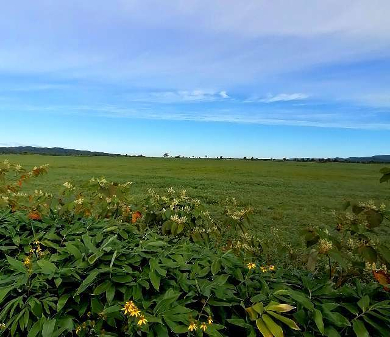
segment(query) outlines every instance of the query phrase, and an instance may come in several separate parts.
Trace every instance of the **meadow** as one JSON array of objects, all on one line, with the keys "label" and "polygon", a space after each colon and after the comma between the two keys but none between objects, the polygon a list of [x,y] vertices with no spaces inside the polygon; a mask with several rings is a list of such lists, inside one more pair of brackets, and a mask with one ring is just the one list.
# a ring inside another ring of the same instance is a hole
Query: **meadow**
[{"label": "meadow", "polygon": [[379,171],[380,165],[332,164],[227,160],[26,156],[0,157],[0,336],[52,337],[57,336],[127,336],[174,337],[178,335],[224,337],[232,336],[295,337],[388,336],[390,325],[390,263],[388,185],[378,183],[389,179],[390,169]]},{"label": "meadow", "polygon": [[155,158],[115,157],[66,157],[31,155],[0,155],[0,161],[7,159],[28,168],[45,164],[50,164],[49,174],[43,179],[34,180],[27,188],[31,190],[40,189],[47,191],[56,190],[66,181],[78,183],[88,180],[93,177],[104,177],[111,181],[133,181],[131,192],[135,200],[142,198],[146,195],[149,188],[160,191],[172,186],[176,189],[185,189],[191,197],[200,199],[216,212],[220,211],[223,201],[234,196],[240,205],[253,207],[253,211],[251,227],[254,231],[268,234],[271,230],[278,231],[279,235],[296,248],[303,243],[298,231],[308,226],[331,225],[335,224],[334,210],[339,210],[345,201],[364,202],[370,200],[390,206],[390,197],[387,184],[379,184],[381,164],[327,163],[316,163],[237,160]]}]

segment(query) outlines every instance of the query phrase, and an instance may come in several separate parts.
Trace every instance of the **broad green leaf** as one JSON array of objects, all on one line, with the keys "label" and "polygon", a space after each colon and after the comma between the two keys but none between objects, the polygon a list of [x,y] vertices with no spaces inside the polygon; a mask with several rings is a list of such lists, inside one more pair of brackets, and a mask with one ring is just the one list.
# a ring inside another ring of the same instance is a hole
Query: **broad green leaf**
[{"label": "broad green leaf", "polygon": [[0,288],[0,304],[1,304],[3,300],[7,295],[14,287],[12,286],[8,286],[10,287],[4,287]]},{"label": "broad green leaf", "polygon": [[82,258],[82,254],[79,249],[70,243],[66,243],[65,248],[69,253],[73,255],[76,259],[77,260]]},{"label": "broad green leaf", "polygon": [[273,335],[268,328],[265,323],[261,318],[258,318],[256,321],[256,325],[258,329],[264,337],[273,337]]},{"label": "broad green leaf", "polygon": [[296,323],[291,319],[283,316],[274,312],[271,311],[267,312],[267,313],[288,326],[292,329],[295,330],[300,330],[300,329]]},{"label": "broad green leaf", "polygon": [[211,266],[211,271],[213,275],[216,275],[221,269],[221,260],[219,259],[215,259],[217,260],[214,260]]},{"label": "broad green leaf", "polygon": [[284,336],[282,328],[279,325],[273,321],[271,317],[266,314],[264,314],[263,316],[262,314],[262,319],[271,333],[276,337],[282,337]]},{"label": "broad green leaf", "polygon": [[359,320],[354,320],[353,323],[353,329],[357,337],[369,337],[369,334],[363,322]]},{"label": "broad green leaf", "polygon": [[358,304],[361,309],[362,309],[363,313],[368,309],[370,301],[370,299],[368,295],[366,295],[360,299],[357,304]]},{"label": "broad green leaf", "polygon": [[227,322],[231,324],[245,328],[249,328],[252,326],[245,321],[246,320],[240,319],[227,319]]},{"label": "broad green leaf", "polygon": [[48,320],[43,324],[42,331],[42,337],[51,337],[53,334],[56,323],[56,319],[50,319],[52,320]]},{"label": "broad green leaf", "polygon": [[329,326],[325,328],[325,336],[330,337],[340,337],[340,335],[336,329],[331,326]]},{"label": "broad green leaf", "polygon": [[57,306],[57,312],[61,311],[61,310],[65,305],[70,296],[70,294],[65,294],[61,296],[58,301]]},{"label": "broad green leaf", "polygon": [[36,337],[41,330],[42,328],[42,320],[38,320],[29,330],[28,335],[27,337]]},{"label": "broad green leaf", "polygon": [[159,290],[160,284],[160,279],[161,279],[159,275],[154,271],[150,271],[149,273],[149,277],[151,282],[153,286],[156,290]]},{"label": "broad green leaf", "polygon": [[262,302],[261,302],[254,304],[252,307],[255,311],[261,315],[261,313],[262,315],[264,311],[264,307]]},{"label": "broad green leaf", "polygon": [[268,304],[265,309],[268,311],[268,310],[278,312],[288,312],[294,309],[295,309],[295,307],[287,304]]},{"label": "broad green leaf", "polygon": [[41,269],[44,274],[52,274],[56,272],[57,271],[57,267],[52,262],[45,260],[39,260],[37,263],[38,265]]},{"label": "broad green leaf", "polygon": [[99,270],[94,269],[89,275],[88,275],[79,287],[76,292],[75,295],[78,295],[87,289],[92,283],[99,274]]},{"label": "broad green leaf", "polygon": [[317,326],[317,327],[321,333],[323,335],[325,331],[324,328],[324,324],[322,314],[318,309],[314,309],[314,320]]},{"label": "broad green leaf", "polygon": [[249,308],[245,308],[245,309],[249,315],[249,318],[253,321],[257,319],[258,317],[258,313],[251,307],[247,307]]},{"label": "broad green leaf", "polygon": [[6,256],[8,262],[12,268],[14,270],[19,272],[26,273],[27,271],[26,267],[24,266],[23,262],[20,261],[13,258],[9,256]]}]

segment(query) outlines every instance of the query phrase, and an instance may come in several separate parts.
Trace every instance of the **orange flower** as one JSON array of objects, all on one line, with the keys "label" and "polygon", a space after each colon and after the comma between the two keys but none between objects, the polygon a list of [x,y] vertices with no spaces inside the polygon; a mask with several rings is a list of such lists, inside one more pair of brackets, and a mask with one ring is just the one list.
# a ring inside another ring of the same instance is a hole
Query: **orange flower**
[{"label": "orange flower", "polygon": [[33,211],[28,214],[28,218],[32,220],[41,220],[42,218],[40,214],[36,211]]},{"label": "orange flower", "polygon": [[137,211],[133,213],[132,216],[132,223],[135,223],[138,219],[142,217],[141,213],[138,211]]}]

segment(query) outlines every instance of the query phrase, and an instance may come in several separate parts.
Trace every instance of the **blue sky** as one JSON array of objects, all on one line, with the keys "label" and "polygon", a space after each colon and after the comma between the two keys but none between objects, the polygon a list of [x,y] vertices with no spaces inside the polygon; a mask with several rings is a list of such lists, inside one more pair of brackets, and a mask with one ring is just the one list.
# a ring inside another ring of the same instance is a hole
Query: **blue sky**
[{"label": "blue sky", "polygon": [[201,156],[309,157],[389,154],[390,118],[390,2],[386,0],[366,1],[269,1],[255,0],[231,1],[171,0],[167,2],[150,0],[74,1],[15,1],[2,4],[0,14],[0,145],[20,145],[56,146],[103,151],[160,156],[164,153]]}]

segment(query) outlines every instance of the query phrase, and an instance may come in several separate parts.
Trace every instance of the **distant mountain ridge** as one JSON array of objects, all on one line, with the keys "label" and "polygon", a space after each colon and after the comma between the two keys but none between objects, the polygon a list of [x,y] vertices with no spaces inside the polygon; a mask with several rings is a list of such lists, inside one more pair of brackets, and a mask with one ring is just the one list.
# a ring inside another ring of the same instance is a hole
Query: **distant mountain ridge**
[{"label": "distant mountain ridge", "polygon": [[101,152],[89,151],[85,150],[67,149],[59,147],[51,147],[53,148],[45,147],[21,146],[15,147],[0,147],[0,154],[38,154],[42,155],[65,156],[121,156],[120,154],[116,154]]},{"label": "distant mountain ridge", "polygon": [[[42,155],[63,156],[109,156],[113,157],[120,156],[128,156],[124,155],[111,153],[83,150],[69,149],[58,147],[45,147],[23,146],[17,146],[15,147],[0,147],[0,154],[38,154]],[[292,161],[290,160],[298,161],[307,161],[326,162],[330,161],[335,162],[343,162],[366,163],[390,163],[390,155],[376,155],[369,157],[358,157],[338,158],[340,157],[332,158],[291,158],[287,160]],[[252,158],[252,160],[260,160],[257,158]],[[136,157],[143,157],[141,154]],[[177,158],[181,158],[178,155]],[[228,159],[234,159],[233,157]]]},{"label": "distant mountain ridge", "polygon": [[372,162],[385,163],[390,162],[390,155],[374,155],[376,156],[366,157],[351,157],[347,158],[348,161],[353,162]]}]

